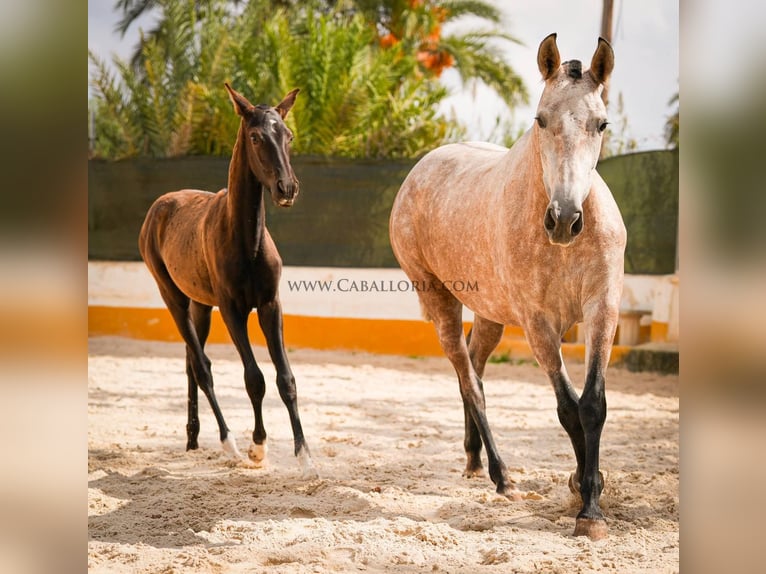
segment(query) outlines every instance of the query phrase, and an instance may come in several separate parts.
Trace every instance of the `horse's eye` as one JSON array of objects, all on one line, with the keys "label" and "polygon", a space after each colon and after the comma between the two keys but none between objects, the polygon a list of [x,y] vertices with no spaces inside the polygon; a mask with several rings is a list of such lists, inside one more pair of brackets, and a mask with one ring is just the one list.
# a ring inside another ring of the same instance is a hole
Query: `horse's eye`
[{"label": "horse's eye", "polygon": [[605,121],[601,122],[598,128],[599,132],[604,132],[607,127],[609,123],[608,121]]},{"label": "horse's eye", "polygon": [[537,116],[534,119],[536,120],[539,126],[539,127],[544,129],[546,126],[546,122],[543,117]]},{"label": "horse's eye", "polygon": [[259,144],[261,140],[258,133],[252,133],[250,136],[251,140],[253,144]]}]

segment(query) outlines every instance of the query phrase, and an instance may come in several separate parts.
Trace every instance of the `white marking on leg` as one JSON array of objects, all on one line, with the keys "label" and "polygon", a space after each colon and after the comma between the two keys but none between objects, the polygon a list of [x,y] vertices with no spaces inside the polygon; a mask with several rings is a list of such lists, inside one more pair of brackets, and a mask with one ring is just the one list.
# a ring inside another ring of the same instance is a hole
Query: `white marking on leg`
[{"label": "white marking on leg", "polygon": [[251,441],[248,451],[248,455],[251,461],[259,465],[265,464],[268,451],[267,441],[265,440],[261,445],[257,444]]},{"label": "white marking on leg", "polygon": [[244,458],[238,449],[235,441],[230,434],[222,441],[222,448],[230,457],[238,459],[242,459]]},{"label": "white marking on leg", "polygon": [[316,479],[320,477],[314,466],[310,454],[306,448],[301,448],[297,455],[297,458],[302,471],[302,475],[304,479]]}]

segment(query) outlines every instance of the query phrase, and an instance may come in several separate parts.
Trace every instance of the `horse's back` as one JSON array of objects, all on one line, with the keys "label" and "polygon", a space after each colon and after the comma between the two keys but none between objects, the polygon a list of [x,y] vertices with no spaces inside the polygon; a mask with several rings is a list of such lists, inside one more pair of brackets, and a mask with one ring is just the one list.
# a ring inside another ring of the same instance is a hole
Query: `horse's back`
[{"label": "horse's back", "polygon": [[148,249],[150,245],[157,247],[163,242],[169,230],[174,230],[174,234],[181,230],[186,232],[198,225],[208,212],[216,197],[225,192],[225,190],[215,193],[199,190],[185,189],[167,193],[157,198],[147,212],[141,230],[139,238],[139,245],[141,250]]},{"label": "horse's back", "polygon": [[462,142],[441,146],[426,154],[411,170],[399,189],[393,205],[389,224],[392,246],[400,264],[406,265],[406,260],[419,251],[415,245],[425,241],[430,242],[431,231],[438,235],[446,229],[462,234],[464,226],[473,225],[468,221],[477,211],[470,206],[474,203],[484,204],[490,195],[502,189],[503,163],[510,149],[486,142]]},{"label": "horse's back", "polygon": [[441,146],[433,150],[421,158],[412,169],[403,183],[398,196],[406,195],[416,189],[436,193],[441,191],[440,184],[446,181],[467,176],[476,177],[494,168],[508,152],[508,148],[485,142],[462,142]]},{"label": "horse's back", "polygon": [[[205,237],[204,224],[206,217],[221,204],[219,200],[225,193],[225,189],[215,193],[199,190],[186,189],[167,193],[157,198],[148,211],[139,235],[139,248],[142,258],[157,281],[162,281],[169,276],[175,284],[191,297],[201,302],[210,303],[209,272],[205,264],[204,247]],[[186,285],[188,277],[196,278]]]},{"label": "horse's back", "polygon": [[212,200],[225,190],[218,193],[212,193],[207,191],[192,189],[185,189],[166,193],[157,198],[150,207],[145,218],[145,223],[153,223],[155,220],[160,221],[164,221],[177,215],[182,214],[186,217],[192,216],[192,218],[201,217],[209,206]]}]

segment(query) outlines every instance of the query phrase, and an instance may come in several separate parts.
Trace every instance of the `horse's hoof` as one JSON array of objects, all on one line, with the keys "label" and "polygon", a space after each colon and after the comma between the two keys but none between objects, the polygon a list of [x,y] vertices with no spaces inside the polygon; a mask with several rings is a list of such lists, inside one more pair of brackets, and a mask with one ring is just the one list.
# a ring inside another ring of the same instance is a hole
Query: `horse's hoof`
[{"label": "horse's hoof", "polygon": [[244,458],[241,454],[238,448],[234,439],[229,434],[222,442],[222,447],[224,451],[232,458],[237,459],[242,459]]},{"label": "horse's hoof", "polygon": [[479,466],[474,468],[466,468],[461,475],[465,478],[476,478],[474,477],[482,478],[486,476],[485,471],[483,467]]},{"label": "horse's hoof", "polygon": [[516,489],[513,485],[502,487],[498,487],[496,492],[500,495],[505,497],[514,502],[519,502],[525,499],[525,493]]},{"label": "horse's hoof", "polygon": [[605,539],[608,535],[608,528],[604,519],[599,519],[577,518],[575,527],[574,536],[586,536],[594,541]]},{"label": "horse's hoof", "polygon": [[257,465],[261,465],[265,464],[267,454],[268,450],[267,443],[265,440],[262,444],[251,443],[248,449],[248,456],[251,461]]},{"label": "horse's hoof", "polygon": [[196,440],[194,441],[188,441],[186,447],[186,451],[192,450],[196,450],[199,448],[198,443]]},{"label": "horse's hoof", "polygon": [[302,448],[296,456],[300,465],[303,479],[310,480],[318,479],[319,475],[314,466],[308,450],[306,448]]},{"label": "horse's hoof", "polygon": [[312,466],[311,467],[302,469],[301,474],[302,479],[308,481],[312,480],[316,480],[320,478],[318,471]]}]

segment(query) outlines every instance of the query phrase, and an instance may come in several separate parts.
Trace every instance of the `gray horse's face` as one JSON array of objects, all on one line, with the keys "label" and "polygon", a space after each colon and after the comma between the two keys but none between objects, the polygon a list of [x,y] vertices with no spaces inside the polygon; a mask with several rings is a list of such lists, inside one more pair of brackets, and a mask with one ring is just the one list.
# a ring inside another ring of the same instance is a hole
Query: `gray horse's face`
[{"label": "gray horse's face", "polygon": [[[537,110],[535,131],[538,139],[544,186],[550,201],[543,219],[543,224],[552,244],[568,245],[584,230],[583,204],[591,189],[592,180],[600,152],[603,134],[608,124],[605,106],[601,98],[603,83],[611,70],[614,61],[611,49],[605,41],[601,40],[590,69],[583,73],[580,61],[571,61],[559,64],[554,34],[542,42],[538,59],[546,84]],[[602,58],[609,58],[605,68]]]}]

